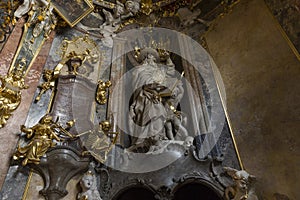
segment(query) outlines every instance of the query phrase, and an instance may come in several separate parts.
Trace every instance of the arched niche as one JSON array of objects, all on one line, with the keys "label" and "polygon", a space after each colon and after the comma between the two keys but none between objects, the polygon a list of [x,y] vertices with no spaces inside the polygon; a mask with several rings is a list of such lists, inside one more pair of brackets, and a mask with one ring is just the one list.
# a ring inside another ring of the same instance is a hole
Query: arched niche
[{"label": "arched niche", "polygon": [[195,180],[197,181],[188,181],[182,184],[181,184],[175,188],[174,195],[174,200],[221,200],[223,199],[218,191],[211,186],[207,183],[199,181]]},{"label": "arched niche", "polygon": [[134,186],[125,189],[119,192],[113,199],[114,200],[142,200],[155,200],[155,193],[149,189],[144,187],[138,186]]}]

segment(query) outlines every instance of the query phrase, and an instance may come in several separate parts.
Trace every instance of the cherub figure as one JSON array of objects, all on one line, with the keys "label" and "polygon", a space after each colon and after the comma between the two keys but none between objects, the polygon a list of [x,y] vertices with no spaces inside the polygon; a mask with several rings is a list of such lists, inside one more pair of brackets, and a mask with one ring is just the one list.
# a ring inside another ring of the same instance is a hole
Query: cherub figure
[{"label": "cherub figure", "polygon": [[2,128],[7,122],[7,121],[11,115],[10,110],[8,104],[8,100],[6,99],[2,100],[0,100],[0,128]]},{"label": "cherub figure", "polygon": [[139,1],[135,1],[129,0],[131,1],[126,1],[126,3],[124,4],[119,1],[116,1],[116,3],[112,13],[104,9],[102,10],[105,16],[105,25],[111,25],[115,27],[123,21],[121,20],[124,20],[130,17],[135,15],[139,12],[140,8],[140,3]]},{"label": "cherub figure", "polygon": [[45,70],[43,76],[43,77],[45,81],[45,82],[38,86],[40,89],[40,91],[38,95],[35,100],[35,101],[39,101],[42,95],[48,90],[53,88],[55,84],[54,79],[53,70]]},{"label": "cherub figure", "polygon": [[83,176],[80,182],[80,185],[82,190],[77,196],[77,200],[102,200],[102,198],[100,196],[100,194],[97,188],[97,181],[95,176],[91,171],[87,171]]},{"label": "cherub figure", "polygon": [[227,174],[231,176],[234,181],[234,185],[230,186],[225,189],[225,196],[226,200],[258,200],[258,199],[251,184],[255,179],[255,176],[251,175],[247,172],[244,170],[238,170],[228,167],[224,167],[224,169],[227,173]]},{"label": "cherub figure", "polygon": [[109,81],[103,82],[105,81],[99,80],[98,82],[98,86],[96,94],[96,99],[98,103],[102,105],[105,104],[106,104],[107,100],[107,92],[106,90],[111,86],[111,82]]},{"label": "cherub figure", "polygon": [[183,144],[186,149],[189,149],[192,145],[193,147],[193,144],[194,138],[190,136],[187,136],[185,139],[184,143]]},{"label": "cherub figure", "polygon": [[121,19],[125,19],[127,18],[135,15],[139,12],[140,8],[140,2],[138,0],[134,1],[131,0],[127,1],[126,0],[125,7],[125,12],[121,15]]}]

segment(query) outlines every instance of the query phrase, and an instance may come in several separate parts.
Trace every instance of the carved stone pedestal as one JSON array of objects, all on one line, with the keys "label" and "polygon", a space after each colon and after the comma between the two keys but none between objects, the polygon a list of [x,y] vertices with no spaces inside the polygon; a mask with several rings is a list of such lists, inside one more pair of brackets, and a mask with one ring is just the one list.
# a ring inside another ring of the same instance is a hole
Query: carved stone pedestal
[{"label": "carved stone pedestal", "polygon": [[46,156],[42,157],[41,161],[39,165],[32,165],[31,167],[37,171],[42,177],[44,181],[44,189],[39,192],[47,199],[50,200],[57,200],[62,198],[68,194],[66,187],[67,184],[71,178],[78,174],[83,173],[87,170],[90,161],[90,157],[81,157],[77,151],[71,148],[66,147],[62,146],[58,146],[52,149],[47,152]]}]

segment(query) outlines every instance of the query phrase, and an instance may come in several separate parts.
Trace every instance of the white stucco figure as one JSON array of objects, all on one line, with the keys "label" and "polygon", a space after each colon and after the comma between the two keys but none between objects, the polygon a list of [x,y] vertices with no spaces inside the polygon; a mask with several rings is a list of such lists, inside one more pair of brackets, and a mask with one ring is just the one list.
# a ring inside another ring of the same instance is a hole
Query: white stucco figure
[{"label": "white stucco figure", "polygon": [[80,182],[80,187],[81,185],[82,192],[78,193],[77,198],[77,200],[102,200],[102,197],[101,199],[100,194],[97,188],[97,182],[96,177],[91,171],[87,171],[83,176]]}]

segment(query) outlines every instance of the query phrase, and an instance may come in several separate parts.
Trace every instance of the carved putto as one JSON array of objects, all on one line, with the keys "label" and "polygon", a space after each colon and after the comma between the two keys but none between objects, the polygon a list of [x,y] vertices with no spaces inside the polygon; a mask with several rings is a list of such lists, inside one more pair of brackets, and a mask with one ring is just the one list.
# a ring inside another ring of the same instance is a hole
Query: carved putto
[{"label": "carved putto", "polygon": [[102,198],[100,196],[100,194],[97,188],[97,181],[96,177],[93,173],[92,171],[89,171],[85,173],[80,181],[80,186],[82,190],[77,196],[77,200],[102,200]]},{"label": "carved putto", "polygon": [[54,88],[55,84],[55,81],[54,74],[53,70],[44,70],[43,79],[46,81],[37,87],[41,88],[39,93],[35,99],[35,101],[39,101],[40,100],[42,95],[48,90]]}]

